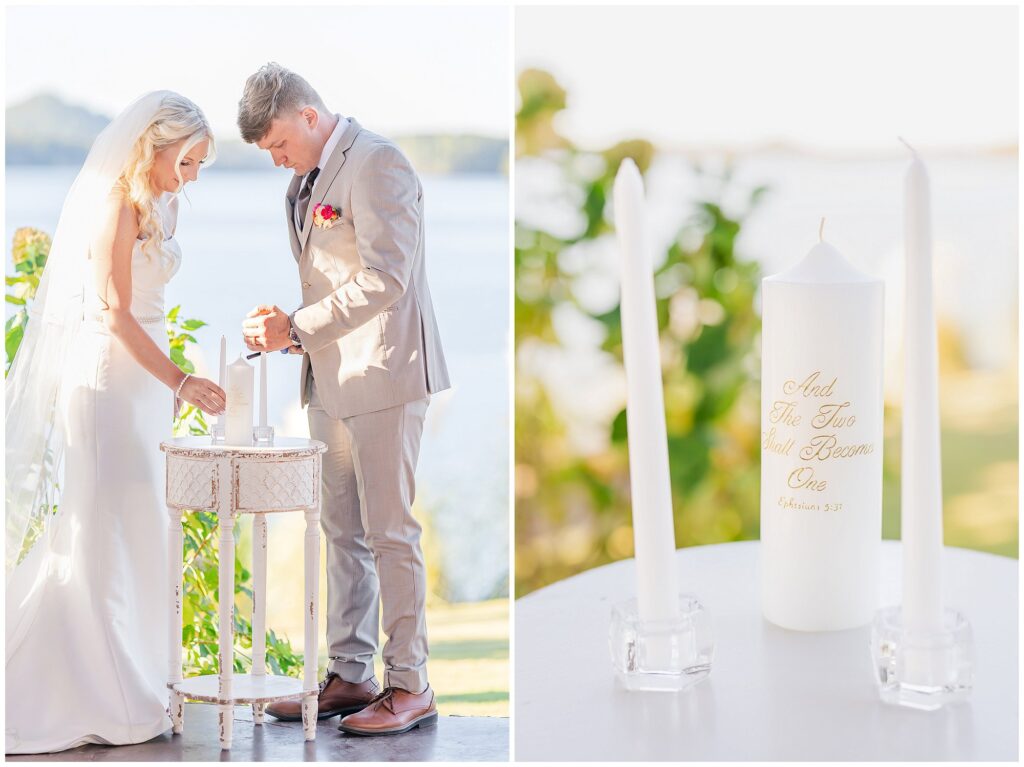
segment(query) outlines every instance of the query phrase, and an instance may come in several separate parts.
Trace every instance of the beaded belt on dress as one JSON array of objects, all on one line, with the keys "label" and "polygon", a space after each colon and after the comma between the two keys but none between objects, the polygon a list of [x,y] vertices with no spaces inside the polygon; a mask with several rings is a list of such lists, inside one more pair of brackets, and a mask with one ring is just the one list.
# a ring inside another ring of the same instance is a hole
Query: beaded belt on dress
[{"label": "beaded belt on dress", "polygon": [[[161,314],[159,315],[139,316],[133,315],[136,321],[142,324],[152,324],[165,321],[165,316]],[[105,323],[105,316],[101,313],[86,313],[83,318],[88,321],[93,321],[101,323]]]}]

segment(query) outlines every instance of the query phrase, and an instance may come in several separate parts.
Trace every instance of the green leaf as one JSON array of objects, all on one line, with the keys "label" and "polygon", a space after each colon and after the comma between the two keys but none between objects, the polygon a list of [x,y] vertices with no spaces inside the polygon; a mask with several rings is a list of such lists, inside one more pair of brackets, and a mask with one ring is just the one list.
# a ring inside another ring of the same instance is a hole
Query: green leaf
[{"label": "green leaf", "polygon": [[710,470],[710,453],[708,441],[703,433],[695,431],[683,436],[670,436],[668,441],[670,462],[670,474],[673,486],[687,495],[693,492]]},{"label": "green leaf", "polygon": [[25,299],[10,294],[6,294],[5,296],[7,303],[18,305],[25,305],[26,303]]},{"label": "green leaf", "polygon": [[625,443],[627,438],[627,412],[623,408],[615,417],[612,423],[611,437],[612,443]]},{"label": "green leaf", "polygon": [[6,332],[5,345],[8,366],[12,363],[19,348],[24,334],[24,327],[19,325],[12,328]]},{"label": "green leaf", "polygon": [[769,187],[762,185],[756,187],[751,191],[749,201],[750,207],[753,207],[760,203],[764,197],[769,191]]},{"label": "green leaf", "polygon": [[728,319],[717,325],[706,325],[702,327],[700,332],[696,339],[687,346],[687,369],[697,375],[702,375],[714,366],[727,359],[730,353],[730,347],[727,341]]},{"label": "green leaf", "polygon": [[181,328],[187,331],[194,331],[198,329],[207,325],[207,323],[203,321],[195,319],[190,319],[181,323]]},{"label": "green leaf", "polygon": [[170,358],[184,373],[194,373],[195,369],[193,363],[185,357],[183,349],[179,347],[174,347],[170,349]]},{"label": "green leaf", "polygon": [[604,212],[606,201],[606,193],[603,181],[600,180],[590,185],[584,204],[584,209],[588,222],[585,236],[593,237],[601,230],[604,224]]}]

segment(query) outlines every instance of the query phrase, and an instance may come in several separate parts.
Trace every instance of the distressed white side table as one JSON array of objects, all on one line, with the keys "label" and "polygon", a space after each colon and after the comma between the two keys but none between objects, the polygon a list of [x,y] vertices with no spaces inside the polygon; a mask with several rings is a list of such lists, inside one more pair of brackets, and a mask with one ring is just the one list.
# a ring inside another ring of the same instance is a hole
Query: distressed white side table
[{"label": "distressed white side table", "polygon": [[[322,453],[327,449],[321,441],[278,437],[272,446],[240,447],[210,444],[210,437],[184,437],[163,442],[160,449],[166,453],[166,500],[169,516],[171,619],[169,623],[169,712],[174,733],[182,733],[185,699],[218,703],[221,748],[231,748],[233,705],[252,704],[254,723],[262,725],[265,705],[281,700],[301,698],[305,740],[315,739],[317,716],[318,605],[320,486]],[[305,582],[305,624],[303,680],[266,673],[266,597],[267,528],[266,513],[303,512],[306,520],[304,558]],[[209,511],[217,514],[219,542],[219,674],[182,678],[182,628],[183,540],[182,517],[184,510]],[[253,515],[253,561],[252,674],[233,674],[234,544],[233,529],[238,515]]]}]

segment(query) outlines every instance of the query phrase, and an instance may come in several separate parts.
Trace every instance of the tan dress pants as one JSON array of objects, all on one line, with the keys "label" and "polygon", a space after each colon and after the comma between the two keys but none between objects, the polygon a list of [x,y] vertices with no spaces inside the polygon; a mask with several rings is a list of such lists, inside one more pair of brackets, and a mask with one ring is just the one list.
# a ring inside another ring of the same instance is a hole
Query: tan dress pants
[{"label": "tan dress pants", "polygon": [[327,567],[327,640],[330,659],[328,668],[347,682],[359,683],[373,677],[373,657],[378,645],[378,621],[387,638],[382,653],[385,669],[384,684],[417,693],[426,688],[428,648],[425,617],[426,573],[420,543],[421,527],[411,513],[415,494],[415,470],[429,397],[402,405],[341,419],[333,419],[323,409],[313,381],[308,413],[311,437],[327,444],[322,473],[323,498],[321,520],[326,539]]}]

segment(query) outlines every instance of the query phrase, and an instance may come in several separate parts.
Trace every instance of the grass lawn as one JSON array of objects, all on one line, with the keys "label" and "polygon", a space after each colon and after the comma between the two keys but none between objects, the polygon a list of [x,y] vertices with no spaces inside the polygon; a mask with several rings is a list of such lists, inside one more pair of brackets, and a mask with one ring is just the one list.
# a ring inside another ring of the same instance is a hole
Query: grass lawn
[{"label": "grass lawn", "polygon": [[[473,603],[450,604],[428,594],[427,621],[430,656],[428,667],[431,684],[435,690],[440,713],[446,715],[509,716],[509,604],[506,598]],[[268,554],[267,626],[288,639],[300,654],[303,646],[303,586],[302,569],[304,521],[301,514],[271,515]],[[319,635],[319,656],[321,670],[326,667],[326,556],[322,549],[321,557]],[[247,563],[251,550],[251,525],[244,521],[241,525],[241,557]],[[240,598],[239,609],[247,613],[251,608],[247,599]],[[383,680],[379,654],[376,660],[378,679]]]},{"label": "grass lawn", "polygon": [[[1017,379],[1013,372],[1006,373],[974,371],[970,373],[944,372],[940,379],[942,426],[942,450],[944,538],[946,544],[1017,558],[1018,554],[1018,420]],[[899,465],[900,461],[899,414],[894,412],[888,421],[885,448],[885,465],[883,534],[885,538],[898,539],[900,530],[900,504]]]},{"label": "grass lawn", "polygon": [[[439,713],[443,715],[482,716],[509,716],[509,637],[508,599],[498,599],[476,603],[449,604],[438,601],[428,604],[427,616],[430,657],[428,668],[431,684],[435,691]],[[379,654],[375,659],[378,680],[383,681],[383,665]],[[325,668],[327,657],[322,650],[319,665]],[[386,637],[382,635],[379,641],[382,647]]]},{"label": "grass lawn", "polygon": [[507,598],[476,603],[449,604],[439,603],[428,606],[428,626],[430,646],[429,674],[436,693],[439,712],[445,715],[486,716],[509,716],[509,604]]},{"label": "grass lawn", "polygon": [[[443,715],[486,716],[509,716],[509,604],[507,598],[474,603],[449,604],[432,598],[428,601],[427,618],[430,658],[428,666],[431,684],[436,693],[439,712]],[[267,624],[280,634],[289,637],[295,650],[302,651],[302,635],[301,617],[295,610],[274,609],[275,602],[271,598]],[[323,631],[324,614],[321,610],[321,638],[319,664],[322,671],[326,667],[327,657]],[[379,654],[375,660],[378,680],[383,680],[382,664]],[[380,647],[386,638],[381,635]]]}]

